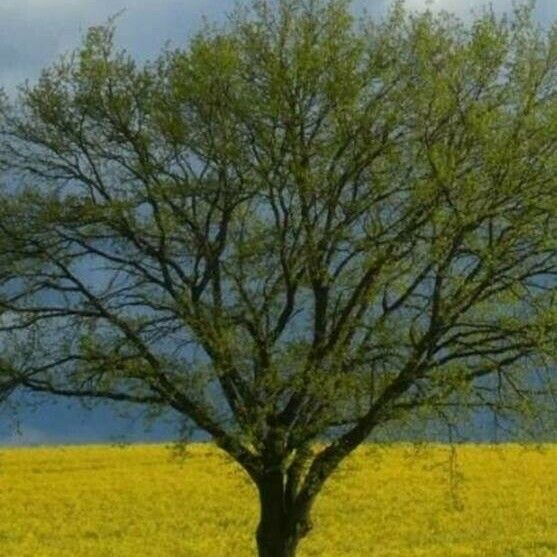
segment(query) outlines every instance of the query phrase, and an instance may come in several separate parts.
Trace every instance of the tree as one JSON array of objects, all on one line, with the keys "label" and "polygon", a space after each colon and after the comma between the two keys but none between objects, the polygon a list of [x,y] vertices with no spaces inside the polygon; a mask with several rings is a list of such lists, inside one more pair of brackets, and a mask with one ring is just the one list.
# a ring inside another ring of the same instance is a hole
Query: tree
[{"label": "tree", "polygon": [[260,557],[291,557],[311,527],[310,510],[321,488],[342,460],[384,425],[461,408],[487,407],[502,413],[550,402],[555,368],[557,259],[557,28],[545,32],[534,25],[530,9],[520,7],[509,20],[487,12],[466,25],[447,14],[410,14],[397,4],[382,21],[356,20],[343,0],[263,0],[233,13],[224,27],[205,27],[185,48],[164,52],[156,61],[140,66],[113,45],[113,24],[89,30],[82,48],[45,70],[37,85],[23,87],[15,104],[3,103],[2,150],[7,177],[1,212],[2,306],[12,342],[26,347],[25,358],[12,358],[4,379],[32,391],[145,404],[178,412],[204,431],[245,469],[257,488],[262,507],[256,540]]}]

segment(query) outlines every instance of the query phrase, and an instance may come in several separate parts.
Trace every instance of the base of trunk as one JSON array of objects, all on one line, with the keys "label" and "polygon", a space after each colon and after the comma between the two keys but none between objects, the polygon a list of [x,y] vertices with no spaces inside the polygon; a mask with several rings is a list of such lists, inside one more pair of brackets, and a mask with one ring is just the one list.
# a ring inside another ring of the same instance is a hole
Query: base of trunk
[{"label": "base of trunk", "polygon": [[288,535],[281,532],[279,527],[274,531],[269,531],[270,527],[268,527],[265,532],[258,531],[257,537],[258,553],[259,557],[295,557],[299,539],[298,541],[297,537]]}]

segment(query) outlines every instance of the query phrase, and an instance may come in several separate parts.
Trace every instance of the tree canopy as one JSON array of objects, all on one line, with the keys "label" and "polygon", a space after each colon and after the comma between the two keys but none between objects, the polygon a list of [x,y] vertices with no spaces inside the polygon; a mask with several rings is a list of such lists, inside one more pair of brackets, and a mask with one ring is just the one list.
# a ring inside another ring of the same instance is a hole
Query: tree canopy
[{"label": "tree canopy", "polygon": [[383,424],[455,408],[484,406],[503,413],[555,400],[557,249],[557,28],[545,31],[536,26],[529,8],[518,8],[511,18],[498,18],[488,10],[467,25],[447,14],[410,14],[398,3],[383,20],[356,19],[344,0],[262,0],[233,13],[224,27],[208,25],[183,48],[164,51],[155,61],[141,65],[114,47],[114,25],[91,28],[81,48],[44,70],[37,84],[23,86],[16,101],[2,103],[1,150],[5,174],[0,213],[0,298],[4,385],[54,394],[134,402],[177,411],[205,431],[244,467],[259,489],[262,511],[257,540],[261,557],[294,555],[298,540],[310,530],[310,509],[324,482],[341,461]]}]

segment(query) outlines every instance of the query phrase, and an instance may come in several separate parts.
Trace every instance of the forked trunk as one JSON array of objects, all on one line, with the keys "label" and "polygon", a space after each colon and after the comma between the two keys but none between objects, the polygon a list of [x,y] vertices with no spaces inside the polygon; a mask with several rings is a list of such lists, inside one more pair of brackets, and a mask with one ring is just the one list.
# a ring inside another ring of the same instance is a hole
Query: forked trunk
[{"label": "forked trunk", "polygon": [[299,541],[302,536],[302,532],[294,515],[294,510],[285,495],[283,472],[275,471],[267,474],[258,484],[261,509],[260,522],[257,531],[257,544],[259,557],[295,557]]}]

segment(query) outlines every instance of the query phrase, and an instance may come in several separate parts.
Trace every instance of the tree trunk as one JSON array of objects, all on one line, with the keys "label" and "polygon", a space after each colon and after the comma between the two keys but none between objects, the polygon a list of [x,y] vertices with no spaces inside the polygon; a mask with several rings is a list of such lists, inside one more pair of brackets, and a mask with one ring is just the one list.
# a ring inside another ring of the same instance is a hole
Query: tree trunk
[{"label": "tree trunk", "polygon": [[294,515],[294,509],[286,497],[285,492],[284,474],[279,470],[267,472],[258,483],[261,510],[260,521],[257,531],[257,544],[259,557],[295,557],[298,544],[302,535],[301,530]]},{"label": "tree trunk", "polygon": [[260,526],[257,533],[257,539],[258,553],[259,557],[295,557],[299,540],[294,536],[290,536],[278,530],[265,532]]}]

